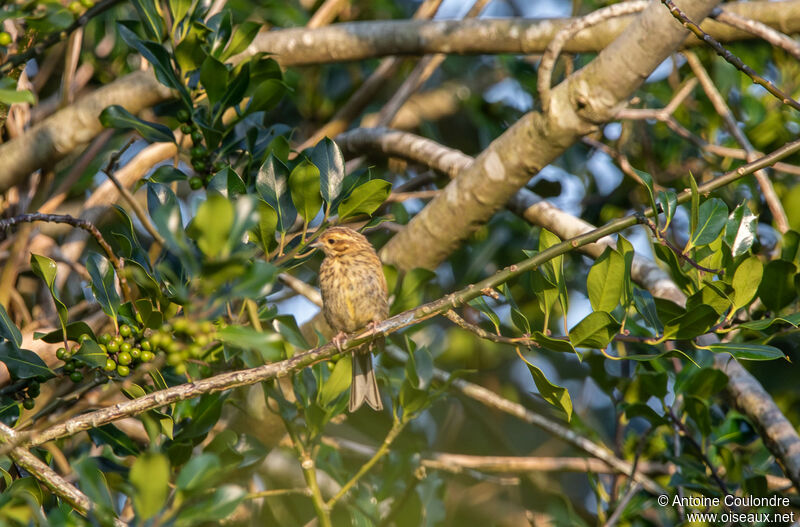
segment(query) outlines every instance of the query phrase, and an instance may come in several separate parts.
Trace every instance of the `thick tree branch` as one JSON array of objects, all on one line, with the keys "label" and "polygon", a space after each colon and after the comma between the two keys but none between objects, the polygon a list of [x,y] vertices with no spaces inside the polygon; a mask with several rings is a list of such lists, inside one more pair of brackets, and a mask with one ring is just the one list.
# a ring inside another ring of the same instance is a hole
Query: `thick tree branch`
[{"label": "thick tree branch", "polygon": [[[653,2],[621,36],[606,48],[587,66],[571,75],[551,91],[549,110],[546,114],[529,112],[498,138],[449,184],[442,195],[435,198],[383,247],[381,254],[384,261],[405,270],[416,267],[435,268],[475,229],[482,224],[531,178],[560,155],[579,138],[597,129],[599,125],[613,118],[630,95],[647,77],[686,37],[686,30],[664,15],[663,7]],[[686,11],[695,19],[702,20],[718,3],[713,0],[693,1]]]}]

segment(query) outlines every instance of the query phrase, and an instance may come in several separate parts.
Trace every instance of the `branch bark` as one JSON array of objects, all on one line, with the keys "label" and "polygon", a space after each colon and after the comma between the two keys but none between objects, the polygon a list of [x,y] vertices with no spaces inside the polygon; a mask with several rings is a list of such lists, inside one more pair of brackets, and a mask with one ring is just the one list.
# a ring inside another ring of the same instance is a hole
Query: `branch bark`
[{"label": "branch bark", "polygon": [[[570,76],[551,91],[548,113],[531,112],[525,115],[481,153],[475,161],[447,186],[443,194],[434,199],[382,248],[381,255],[383,260],[405,271],[415,267],[435,268],[473,231],[509,200],[513,194],[541,169],[559,156],[580,137],[596,130],[599,125],[613,118],[630,95],[647,77],[686,37],[687,31],[672,19],[660,4],[652,3],[621,36],[606,48],[587,66]],[[693,19],[701,20],[717,5],[715,0],[693,1],[686,11]]]}]

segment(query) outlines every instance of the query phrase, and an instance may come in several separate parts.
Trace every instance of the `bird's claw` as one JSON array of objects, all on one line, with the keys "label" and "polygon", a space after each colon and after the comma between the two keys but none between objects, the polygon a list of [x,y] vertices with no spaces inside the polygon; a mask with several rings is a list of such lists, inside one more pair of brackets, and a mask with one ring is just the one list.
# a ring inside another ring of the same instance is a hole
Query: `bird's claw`
[{"label": "bird's claw", "polygon": [[333,337],[331,341],[336,347],[340,354],[343,350],[343,345],[347,337],[346,332],[341,331]]}]

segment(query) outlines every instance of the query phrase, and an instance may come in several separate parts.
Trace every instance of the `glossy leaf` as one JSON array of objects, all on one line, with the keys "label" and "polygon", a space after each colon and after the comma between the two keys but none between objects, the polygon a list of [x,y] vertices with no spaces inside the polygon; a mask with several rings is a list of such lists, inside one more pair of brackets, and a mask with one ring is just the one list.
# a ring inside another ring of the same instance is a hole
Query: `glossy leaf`
[{"label": "glossy leaf", "polygon": [[259,169],[256,179],[256,189],[259,195],[277,214],[277,227],[282,232],[286,232],[293,225],[297,212],[293,206],[288,187],[289,169],[271,153]]},{"label": "glossy leaf", "polygon": [[619,330],[620,325],[610,314],[600,311],[596,311],[591,313],[572,328],[569,333],[571,343],[574,347],[597,348],[604,349]]},{"label": "glossy leaf", "polygon": [[571,399],[566,388],[557,385],[549,381],[541,370],[537,367],[523,358],[524,359],[540,394],[547,402],[563,411],[566,415],[567,420],[570,422],[573,409]]},{"label": "glossy leaf", "polygon": [[351,194],[339,204],[338,211],[340,221],[361,214],[370,215],[379,208],[390,194],[392,185],[387,181],[379,179],[374,179],[363,184],[355,188]]},{"label": "glossy leaf", "polygon": [[99,346],[95,341],[90,339],[81,344],[78,351],[74,356],[75,359],[93,368],[102,368],[106,363],[108,356]]},{"label": "glossy leaf", "polygon": [[692,233],[690,240],[690,244],[694,247],[700,247],[708,244],[715,240],[726,225],[728,220],[728,209],[726,204],[721,200],[717,198],[710,198],[701,204],[698,211],[698,223],[697,227]]},{"label": "glossy leaf", "polygon": [[589,270],[587,281],[587,291],[593,310],[610,312],[617,307],[624,284],[624,277],[625,265],[623,257],[616,251],[608,246]]},{"label": "glossy leaf", "polygon": [[121,302],[115,286],[116,279],[116,275],[113,268],[108,260],[97,252],[90,252],[86,263],[86,267],[91,279],[91,285],[93,293],[100,304],[103,310],[109,317],[116,318]]},{"label": "glossy leaf", "polygon": [[705,283],[698,292],[692,295],[687,299],[686,306],[686,311],[691,311],[701,306],[707,306],[712,308],[719,316],[725,313],[731,308],[732,303],[728,296],[721,290],[721,283]]},{"label": "glossy leaf", "polygon": [[200,69],[200,82],[206,91],[209,101],[212,105],[218,102],[224,95],[227,89],[229,72],[226,66],[214,57],[209,55],[203,62]]},{"label": "glossy leaf", "polygon": [[22,335],[18,327],[12,321],[4,307],[0,303],[0,336],[12,343],[15,347],[20,347],[22,343]]},{"label": "glossy leaf", "polygon": [[732,286],[734,290],[733,299],[733,304],[734,310],[738,310],[749,304],[756,294],[762,279],[764,271],[764,267],[760,260],[755,256],[751,256],[741,262],[734,273],[732,281]]},{"label": "glossy leaf", "polygon": [[180,170],[170,165],[162,165],[155,170],[148,180],[157,183],[162,183],[164,184],[176,181],[183,181],[189,178],[188,176]]},{"label": "glossy leaf", "polygon": [[178,91],[182,99],[185,104],[191,104],[191,98],[188,91],[183,83],[179,79],[172,65],[169,54],[165,48],[160,43],[143,41],[130,29],[123,23],[118,23],[117,28],[119,36],[130,46],[137,50],[146,60],[152,64],[156,77],[162,84]]},{"label": "glossy leaf", "polygon": [[66,326],[68,318],[68,311],[66,306],[60,299],[55,290],[55,281],[57,266],[54,260],[41,255],[31,254],[30,264],[33,272],[40,278],[44,280],[50,292],[55,304],[62,331],[66,334]]},{"label": "glossy leaf", "polygon": [[693,338],[708,332],[717,321],[720,315],[712,307],[704,305],[699,305],[694,309],[668,322],[664,331],[664,336],[668,338],[687,339]]},{"label": "glossy leaf", "polygon": [[696,181],[691,171],[688,175],[690,183],[691,196],[690,207],[690,233],[695,233],[697,230],[699,222],[699,193]]},{"label": "glossy leaf", "polygon": [[198,247],[206,257],[213,258],[226,255],[229,237],[234,220],[234,207],[228,199],[216,194],[210,194],[205,202],[201,203],[188,231],[191,236],[196,240]]},{"label": "glossy leaf", "polygon": [[310,154],[311,161],[319,168],[321,184],[320,191],[322,198],[329,204],[340,195],[342,184],[345,174],[345,169],[344,158],[338,145],[329,138],[326,137],[318,143],[312,150]]},{"label": "glossy leaf", "polygon": [[243,51],[247,48],[261,28],[261,24],[253,21],[246,21],[236,27],[233,32],[224,51],[220,57],[223,61]]},{"label": "glossy leaf", "polygon": [[111,424],[107,424],[98,427],[89,429],[88,434],[96,446],[109,445],[117,456],[134,456],[138,455],[140,451],[137,445],[130,437],[115,426]]},{"label": "glossy leaf", "polygon": [[758,288],[758,295],[768,309],[775,311],[779,310],[791,303],[797,296],[794,284],[795,275],[797,274],[797,269],[794,263],[782,260],[773,260],[766,265],[763,272],[763,277]]},{"label": "glossy leaf", "polygon": [[192,458],[181,470],[176,480],[176,485],[179,490],[187,492],[207,489],[219,474],[222,468],[222,465],[218,456],[210,453],[204,453]]},{"label": "glossy leaf", "polygon": [[136,9],[146,31],[148,37],[155,42],[161,42],[165,30],[162,17],[159,14],[153,0],[133,0],[132,2]]},{"label": "glossy leaf", "polygon": [[653,296],[649,291],[636,288],[634,288],[634,304],[637,311],[647,323],[651,327],[659,334],[663,334],[663,325],[658,313],[658,311]]},{"label": "glossy leaf", "polygon": [[310,222],[316,215],[319,211],[322,204],[322,200],[320,194],[320,170],[305,158],[300,163],[296,165],[289,176],[289,187],[292,200],[297,210],[306,223]]},{"label": "glossy leaf", "polygon": [[55,375],[37,354],[27,349],[19,348],[11,342],[4,341],[0,343],[0,362],[4,363],[13,379],[26,379],[41,376],[49,378]]},{"label": "glossy leaf", "polygon": [[653,211],[657,211],[658,210],[655,199],[655,193],[652,176],[648,173],[634,168],[634,170],[638,176],[639,176],[643,183],[647,192],[648,202]]},{"label": "glossy leaf", "polygon": [[785,357],[784,353],[779,349],[773,346],[762,344],[728,342],[724,343],[713,344],[707,347],[714,353],[728,353],[739,360],[752,360],[757,361],[772,360]]},{"label": "glossy leaf", "polygon": [[323,407],[327,407],[332,403],[343,393],[350,387],[352,372],[352,361],[350,357],[342,357],[335,365],[329,378],[323,384],[317,396],[318,403]]},{"label": "glossy leaf", "polygon": [[673,219],[678,206],[677,199],[677,195],[674,191],[667,189],[658,193],[658,200],[664,215],[665,220],[661,230],[666,231]]},{"label": "glossy leaf", "polygon": [[724,238],[726,243],[731,249],[732,256],[736,258],[749,250],[755,241],[757,226],[757,217],[751,212],[746,204],[739,204],[729,217],[726,225]]}]

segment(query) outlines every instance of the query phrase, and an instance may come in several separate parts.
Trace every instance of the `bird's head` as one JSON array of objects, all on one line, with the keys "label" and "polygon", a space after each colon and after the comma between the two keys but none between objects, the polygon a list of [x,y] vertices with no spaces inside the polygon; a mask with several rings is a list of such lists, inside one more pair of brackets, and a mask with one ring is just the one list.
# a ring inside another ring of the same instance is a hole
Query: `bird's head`
[{"label": "bird's head", "polygon": [[317,240],[312,246],[322,249],[326,256],[335,257],[357,252],[366,249],[374,250],[367,239],[361,234],[354,230],[347,227],[331,227],[326,230]]}]

